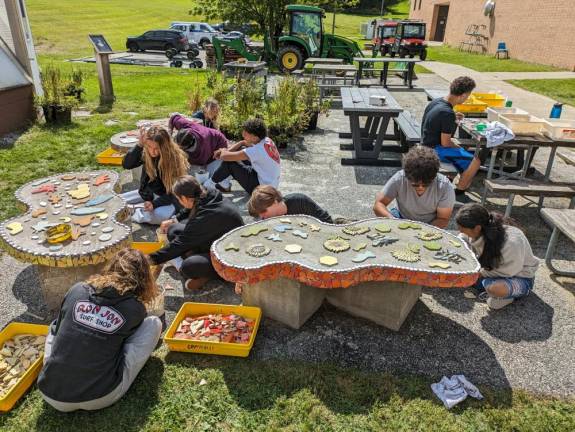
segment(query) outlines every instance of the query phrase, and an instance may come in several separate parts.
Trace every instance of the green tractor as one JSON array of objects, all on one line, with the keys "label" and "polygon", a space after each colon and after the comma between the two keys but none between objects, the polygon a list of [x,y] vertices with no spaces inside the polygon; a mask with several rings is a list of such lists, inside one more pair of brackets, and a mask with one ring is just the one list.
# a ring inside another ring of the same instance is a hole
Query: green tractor
[{"label": "green tractor", "polygon": [[[276,61],[280,70],[285,73],[290,73],[303,67],[305,60],[309,57],[338,58],[342,59],[347,63],[353,63],[353,57],[363,57],[362,52],[356,42],[346,38],[332,34],[324,33],[323,29],[322,20],[325,16],[324,10],[318,7],[301,5],[287,5],[286,10],[287,15],[286,19],[287,31],[275,39],[274,44],[270,43],[270,35],[265,35],[263,53],[252,50],[240,39],[226,41],[222,38],[214,38],[214,47],[216,55],[218,70],[223,66],[223,47],[233,48],[241,55],[251,62],[264,58],[270,61]],[[277,47],[277,52],[271,47]]]}]

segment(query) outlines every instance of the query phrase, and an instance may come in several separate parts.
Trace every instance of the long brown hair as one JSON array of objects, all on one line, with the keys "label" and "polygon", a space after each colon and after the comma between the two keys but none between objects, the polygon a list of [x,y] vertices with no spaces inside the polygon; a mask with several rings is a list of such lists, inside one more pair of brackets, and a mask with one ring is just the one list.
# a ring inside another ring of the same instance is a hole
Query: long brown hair
[{"label": "long brown hair", "polygon": [[95,290],[96,292],[100,292],[107,288],[112,288],[122,295],[131,292],[143,303],[147,303],[157,295],[157,287],[150,268],[150,263],[146,255],[137,250],[129,248],[124,248],[117,253],[106,265],[102,273],[91,276],[87,281]]},{"label": "long brown hair", "polygon": [[189,165],[186,153],[176,144],[172,140],[167,130],[161,127],[154,126],[145,131],[144,140],[151,140],[158,144],[160,150],[160,154],[157,169],[153,159],[146,150],[144,153],[144,164],[145,170],[149,178],[152,180],[159,176],[168,193],[172,193],[173,185],[178,178],[188,173]]}]

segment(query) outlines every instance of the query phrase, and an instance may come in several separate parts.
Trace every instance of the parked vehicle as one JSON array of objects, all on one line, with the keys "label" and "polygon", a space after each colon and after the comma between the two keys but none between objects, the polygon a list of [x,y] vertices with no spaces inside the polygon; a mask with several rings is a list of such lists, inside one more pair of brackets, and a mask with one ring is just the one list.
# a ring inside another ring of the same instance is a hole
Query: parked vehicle
[{"label": "parked vehicle", "polygon": [[246,35],[241,32],[237,31],[231,31],[229,32],[224,34],[219,38],[226,40],[238,39],[242,39],[247,44],[251,43],[251,39]]},{"label": "parked vehicle", "polygon": [[426,28],[425,22],[415,21],[402,21],[397,24],[396,31],[393,43],[389,52],[391,57],[395,57],[396,54],[401,58],[408,56],[411,58],[418,54],[421,60],[425,60],[427,53],[427,46],[425,42]]},{"label": "parked vehicle", "polygon": [[126,43],[126,48],[132,52],[152,50],[157,50],[166,51],[174,49],[178,51],[187,51],[189,46],[188,40],[183,33],[175,30],[150,30],[139,36],[133,37],[128,37]]},{"label": "parked vehicle", "polygon": [[373,57],[376,57],[378,52],[383,56],[387,55],[390,51],[395,38],[396,27],[398,22],[389,20],[375,20],[371,23],[374,27],[374,36],[372,40],[373,48]]},{"label": "parked vehicle", "polygon": [[194,42],[200,45],[205,50],[206,45],[212,43],[212,38],[221,34],[213,28],[210,24],[201,22],[171,22],[171,28],[185,33],[184,34],[190,42]]}]

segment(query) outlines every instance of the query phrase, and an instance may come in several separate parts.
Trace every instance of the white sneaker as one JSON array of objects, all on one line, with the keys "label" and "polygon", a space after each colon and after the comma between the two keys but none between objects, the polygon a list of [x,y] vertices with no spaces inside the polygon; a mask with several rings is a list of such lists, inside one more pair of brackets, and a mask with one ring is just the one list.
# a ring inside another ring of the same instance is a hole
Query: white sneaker
[{"label": "white sneaker", "polygon": [[486,302],[490,309],[497,310],[501,309],[510,304],[515,300],[513,298],[509,299],[504,299],[493,297],[492,298],[491,296],[487,298]]},{"label": "white sneaker", "polygon": [[203,183],[204,188],[205,188],[210,191],[212,191],[216,190],[216,185],[212,180],[211,178],[210,178]]}]

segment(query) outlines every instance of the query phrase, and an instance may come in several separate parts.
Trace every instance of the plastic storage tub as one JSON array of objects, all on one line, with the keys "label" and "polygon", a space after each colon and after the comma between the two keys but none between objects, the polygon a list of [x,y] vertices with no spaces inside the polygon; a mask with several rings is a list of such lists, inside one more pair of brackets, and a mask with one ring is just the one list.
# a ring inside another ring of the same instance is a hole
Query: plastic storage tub
[{"label": "plastic storage tub", "polygon": [[488,106],[488,104],[472,96],[470,96],[464,104],[459,104],[454,107],[454,111],[464,113],[478,113],[485,112]]},{"label": "plastic storage tub", "polygon": [[575,120],[549,119],[544,119],[544,128],[543,133],[547,136],[554,140],[567,141],[575,141]]},{"label": "plastic storage tub", "polygon": [[508,127],[517,135],[537,135],[541,134],[544,127],[544,121],[537,117],[527,114],[502,114],[499,121]]},{"label": "plastic storage tub", "polygon": [[96,157],[98,164],[109,165],[118,165],[118,166],[122,165],[122,161],[125,155],[110,147],[97,155]]},{"label": "plastic storage tub", "polygon": [[470,95],[485,103],[490,107],[504,107],[506,99],[502,96],[496,93],[473,93]]},{"label": "plastic storage tub", "polygon": [[[186,302],[182,306],[167,331],[164,337],[164,341],[167,345],[169,350],[173,351],[243,357],[247,357],[254,343],[261,319],[261,309],[257,307],[227,305],[215,304]],[[254,329],[247,344],[204,341],[197,341],[173,338],[180,322],[187,316],[207,315],[205,314],[234,314],[239,315],[245,318],[250,318],[255,320]]]},{"label": "plastic storage tub", "polygon": [[[10,410],[35,381],[41,369],[43,362],[43,355],[31,365],[20,379],[0,401],[0,412],[6,412]],[[22,334],[47,335],[50,327],[46,325],[30,324],[26,323],[12,322],[5,327],[0,333],[0,347],[7,340],[15,336]]]},{"label": "plastic storage tub", "polygon": [[487,107],[487,122],[499,121],[500,115],[511,114],[529,114],[529,113],[519,108],[511,107]]}]

